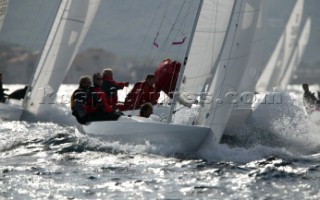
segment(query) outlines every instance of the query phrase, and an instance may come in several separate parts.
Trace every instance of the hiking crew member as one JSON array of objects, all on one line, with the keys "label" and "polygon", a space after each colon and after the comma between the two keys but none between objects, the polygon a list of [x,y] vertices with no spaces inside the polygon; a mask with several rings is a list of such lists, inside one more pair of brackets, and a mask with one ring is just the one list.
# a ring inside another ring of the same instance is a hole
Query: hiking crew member
[{"label": "hiking crew member", "polygon": [[153,112],[153,108],[151,103],[147,102],[148,103],[145,103],[141,106],[140,111],[140,117],[142,117],[149,118],[151,114],[152,116]]},{"label": "hiking crew member", "polygon": [[125,99],[124,106],[125,110],[131,110],[135,109],[140,108],[142,104],[148,102],[152,104],[157,104],[157,101],[160,95],[160,93],[156,91],[155,87],[154,86],[155,80],[155,76],[151,74],[147,75],[146,79],[135,84],[131,91],[130,91]]},{"label": "hiking crew member", "polygon": [[163,91],[164,92],[171,98],[173,98],[173,93],[175,89],[177,80],[178,80],[180,68],[181,68],[181,64],[180,63],[175,61],[171,61],[170,59],[164,59],[159,65],[156,69],[154,73],[155,75],[155,87],[157,92]]}]

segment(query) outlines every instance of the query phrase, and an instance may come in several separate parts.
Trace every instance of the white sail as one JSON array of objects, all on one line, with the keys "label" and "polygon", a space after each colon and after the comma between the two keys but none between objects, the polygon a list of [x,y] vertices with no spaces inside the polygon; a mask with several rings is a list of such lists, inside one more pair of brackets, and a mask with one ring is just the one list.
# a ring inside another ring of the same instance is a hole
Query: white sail
[{"label": "white sail", "polygon": [[255,93],[255,87],[260,76],[263,70],[264,66],[262,61],[264,53],[266,39],[265,35],[267,12],[268,12],[269,2],[268,0],[261,0],[261,4],[260,9],[259,16],[256,29],[253,40],[250,54],[248,64],[238,88],[236,96],[234,98],[235,101],[233,105],[233,109],[226,127],[226,131],[234,129],[243,125],[252,112],[253,110],[253,106],[256,100]]},{"label": "white sail", "polygon": [[[101,139],[112,140],[121,142],[138,144],[145,141],[168,148],[174,146],[175,152],[193,152],[200,148],[201,144],[208,139],[213,138],[219,142],[231,112],[232,106],[229,101],[223,101],[220,105],[213,101],[214,98],[221,99],[230,92],[236,92],[247,67],[249,55],[257,24],[261,0],[244,0],[232,1],[204,0],[202,6],[202,10],[199,16],[199,22],[194,30],[192,30],[194,38],[191,47],[186,49],[187,56],[189,48],[189,59],[185,67],[183,66],[178,82],[171,109],[171,113],[175,113],[172,120],[167,120],[168,124],[158,121],[152,121],[152,119],[140,120],[142,118],[121,118],[116,122],[92,122],[77,128],[81,133]],[[192,100],[197,100],[205,94],[206,99],[200,99],[201,109],[199,120],[189,124],[185,125],[178,124],[177,116],[177,112],[173,112],[177,97],[186,94],[187,100],[190,100],[188,94],[192,95]],[[137,129],[132,127],[137,127],[142,130],[148,129],[150,131],[132,131]],[[214,97],[209,95],[214,93]],[[202,140],[199,144],[199,138]],[[135,138],[139,138],[137,142]],[[196,147],[191,149],[191,146]]]},{"label": "white sail", "polygon": [[87,32],[92,22],[101,0],[62,0],[54,22],[48,37],[34,76],[34,78],[31,84],[31,90],[25,99],[25,109],[27,112],[21,117],[25,118],[29,118],[30,114],[37,115],[47,109],[49,105],[54,103],[56,93],[71,65],[75,55]]},{"label": "white sail", "polygon": [[233,106],[234,94],[236,94],[244,73],[247,67],[251,47],[256,29],[261,1],[253,0],[245,0],[243,1],[235,1],[235,2],[230,20],[226,38],[222,50],[215,75],[210,87],[207,91],[207,95],[203,102],[204,104],[198,123],[210,128],[214,133],[214,141],[219,142],[227,123]]},{"label": "white sail", "polygon": [[0,32],[1,30],[3,25],[7,10],[8,4],[8,0],[0,0]]},{"label": "white sail", "polygon": [[271,91],[274,87],[279,86],[280,80],[284,73],[286,68],[289,63],[295,48],[295,44],[298,39],[298,33],[300,29],[301,25],[302,13],[303,15],[304,0],[297,0],[286,25],[280,38],[279,39],[275,49],[272,54],[257,84],[256,89],[259,92]]},{"label": "white sail", "polygon": [[307,44],[308,43],[311,29],[311,18],[309,17],[306,22],[303,28],[298,41],[297,42],[296,48],[295,48],[289,63],[283,75],[280,80],[280,84],[279,85],[281,89],[285,89],[292,79],[293,78],[293,74],[296,70],[298,66],[299,65]]},{"label": "white sail", "polygon": [[249,58],[248,65],[245,72],[240,84],[238,88],[238,94],[240,98],[245,93],[249,93],[253,94],[258,80],[265,66],[263,65],[262,61],[264,53],[265,48],[266,36],[265,38],[266,21],[268,9],[269,0],[261,0],[260,13],[258,20],[257,26],[254,37]]},{"label": "white sail", "polygon": [[184,71],[183,80],[180,91],[181,95],[187,96],[188,100],[192,102],[199,96],[204,89],[206,83],[212,79],[216,69],[216,62],[221,50],[226,34],[234,2],[233,1],[204,0],[197,25],[189,55],[187,64]]},{"label": "white sail", "polygon": [[[165,116],[158,121],[148,118],[133,116],[128,117],[124,116],[117,121],[91,122],[81,126],[79,125],[77,129],[81,133],[85,134],[89,136],[109,141],[117,141],[121,143],[140,144],[144,144],[147,140],[151,145],[155,145],[160,148],[164,148],[175,153],[177,152],[184,153],[196,152],[208,135],[212,134],[211,129],[207,127],[192,126],[179,124],[167,123],[163,121],[172,121]],[[186,56],[190,50],[190,44],[193,37],[201,6],[203,1],[191,1],[187,0],[181,1],[179,7],[172,7],[172,2],[178,2],[180,1],[162,1],[166,6],[166,10],[155,10],[156,18],[160,18],[161,26],[157,29],[169,31],[157,31],[153,33],[153,38],[147,36],[154,31],[149,31],[150,27],[143,29],[146,33],[146,41],[153,41],[155,47],[152,49],[161,55],[161,59],[168,57],[172,58],[172,53],[168,54],[170,51],[178,56],[173,57],[176,60],[182,63]],[[174,35],[180,36],[182,32],[185,37],[185,42],[178,46],[172,45],[172,41],[176,41],[180,38]],[[157,1],[149,1],[148,3],[154,4]],[[151,27],[155,25],[155,23],[151,23]],[[177,33],[171,30],[179,30]],[[167,13],[174,15],[170,17]],[[165,11],[163,15],[161,11]],[[150,42],[147,44],[150,46]]]}]

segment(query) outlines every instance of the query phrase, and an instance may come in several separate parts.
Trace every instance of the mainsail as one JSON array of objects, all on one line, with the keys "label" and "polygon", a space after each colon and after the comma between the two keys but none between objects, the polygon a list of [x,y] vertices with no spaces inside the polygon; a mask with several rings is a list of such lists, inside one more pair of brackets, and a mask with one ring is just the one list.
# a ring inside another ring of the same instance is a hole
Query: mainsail
[{"label": "mainsail", "polygon": [[[254,37],[249,58],[248,65],[245,72],[241,82],[238,88],[238,96],[239,104],[235,104],[235,107],[240,104],[245,103],[249,103],[245,100],[248,100],[254,96],[255,88],[258,80],[265,66],[264,66],[262,62],[264,53],[265,53],[264,49],[266,40],[265,33],[266,25],[266,21],[268,10],[269,0],[261,0],[260,13],[257,24],[257,26]],[[249,96],[249,99],[245,98]]]},{"label": "mainsail", "polygon": [[298,35],[301,25],[304,4],[304,0],[297,0],[286,25],[280,38],[279,39],[275,49],[274,50],[257,84],[256,89],[258,92],[262,92],[271,91],[274,87],[279,86],[281,78],[285,72],[294,51],[296,47],[296,42],[298,39]]},{"label": "mainsail", "polygon": [[93,20],[98,7],[100,3],[100,0],[62,0],[52,27],[48,37],[32,81],[30,85],[29,92],[26,97],[24,106],[26,111],[21,118],[29,118],[34,115],[36,116],[48,109],[48,105],[54,104],[56,93],[70,67],[79,47],[83,40]]},{"label": "mainsail", "polygon": [[187,63],[183,75],[181,89],[176,89],[180,91],[180,100],[185,97],[184,101],[194,102],[208,86],[211,82],[217,67],[216,63],[225,39],[230,19],[234,1],[226,1],[204,0],[198,21],[194,35]]},{"label": "mainsail", "polygon": [[262,61],[264,53],[264,48],[266,40],[265,34],[266,22],[268,7],[268,0],[261,0],[261,4],[260,9],[259,16],[256,29],[254,36],[247,66],[244,73],[241,81],[237,89],[237,93],[234,93],[234,101],[232,106],[233,108],[229,120],[227,124],[225,133],[223,134],[228,134],[228,131],[232,130],[241,126],[245,123],[247,119],[253,111],[256,99],[255,91],[255,87],[261,73],[262,73],[264,66]]}]

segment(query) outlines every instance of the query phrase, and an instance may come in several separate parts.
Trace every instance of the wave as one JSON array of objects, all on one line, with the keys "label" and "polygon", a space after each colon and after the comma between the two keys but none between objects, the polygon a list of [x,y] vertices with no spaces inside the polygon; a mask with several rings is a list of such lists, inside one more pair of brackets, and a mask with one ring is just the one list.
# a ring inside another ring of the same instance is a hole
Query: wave
[{"label": "wave", "polygon": [[[302,101],[302,93],[297,86],[288,91],[275,91],[269,94],[278,94],[281,99],[281,103],[266,104],[259,104],[244,125],[228,134],[227,132],[222,139],[221,144],[210,144],[202,148],[197,154],[187,155],[178,155],[173,152],[167,146],[155,146],[147,142],[142,145],[124,145],[117,142],[103,142],[88,138],[79,139],[74,136],[76,122],[70,111],[68,103],[61,104],[61,101],[54,105],[48,114],[42,116],[42,120],[48,121],[50,123],[40,122],[36,123],[24,122],[1,122],[2,141],[0,144],[0,152],[11,151],[22,146],[29,147],[36,144],[43,146],[49,147],[59,153],[90,151],[100,151],[113,154],[123,153],[134,154],[152,154],[166,156],[173,156],[181,158],[189,158],[204,159],[210,161],[227,161],[244,163],[272,156],[288,158],[293,158],[298,157],[319,160],[320,156],[317,156],[320,148],[319,126],[315,124],[306,116]],[[57,98],[68,97],[76,87],[76,85],[62,85],[59,91]]]}]

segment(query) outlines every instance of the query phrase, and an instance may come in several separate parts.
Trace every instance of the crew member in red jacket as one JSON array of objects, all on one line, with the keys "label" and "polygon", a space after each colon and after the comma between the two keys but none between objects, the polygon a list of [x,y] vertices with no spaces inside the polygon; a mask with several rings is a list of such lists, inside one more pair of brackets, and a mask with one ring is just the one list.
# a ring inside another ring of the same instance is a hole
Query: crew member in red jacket
[{"label": "crew member in red jacket", "polygon": [[118,104],[118,95],[117,91],[124,88],[124,87],[128,87],[129,83],[127,82],[117,82],[113,80],[113,72],[111,68],[105,68],[102,74],[103,82],[101,86],[101,89],[105,92],[109,105],[115,109],[119,108],[124,105]]},{"label": "crew member in red jacket", "polygon": [[151,74],[147,75],[146,79],[135,84],[133,88],[128,94],[125,99],[124,106],[124,110],[130,110],[140,108],[143,103],[149,102],[152,104],[156,104],[158,99],[160,95],[160,93],[156,91],[154,86],[155,82],[155,76]]},{"label": "crew member in red jacket", "polygon": [[[84,124],[91,121],[114,120],[118,119],[122,113],[114,112],[112,108],[109,106],[104,93],[100,88],[99,84],[101,85],[102,80],[100,73],[94,74],[93,79],[95,83],[95,87],[91,87],[91,80],[89,76],[84,76],[80,78],[79,85],[78,89],[74,91],[71,97],[71,105],[72,115],[74,115],[79,123]],[[100,79],[99,76],[100,75]]]},{"label": "crew member in red jacket", "polygon": [[179,72],[181,67],[181,65],[179,62],[173,61],[169,59],[164,59],[159,65],[156,69],[154,75],[155,73],[155,82],[156,80],[155,87],[157,91],[158,92],[162,91],[161,90],[167,94],[170,98],[173,98],[173,93],[175,89],[177,80],[179,76]]},{"label": "crew member in red jacket", "polygon": [[89,117],[89,121],[93,121],[112,120],[117,120],[122,114],[122,113],[114,111],[113,109],[108,103],[105,93],[101,88],[102,82],[102,77],[100,73],[95,73],[92,78],[93,82],[93,86],[88,93],[87,102],[85,106],[86,113],[90,113],[88,119]]}]

